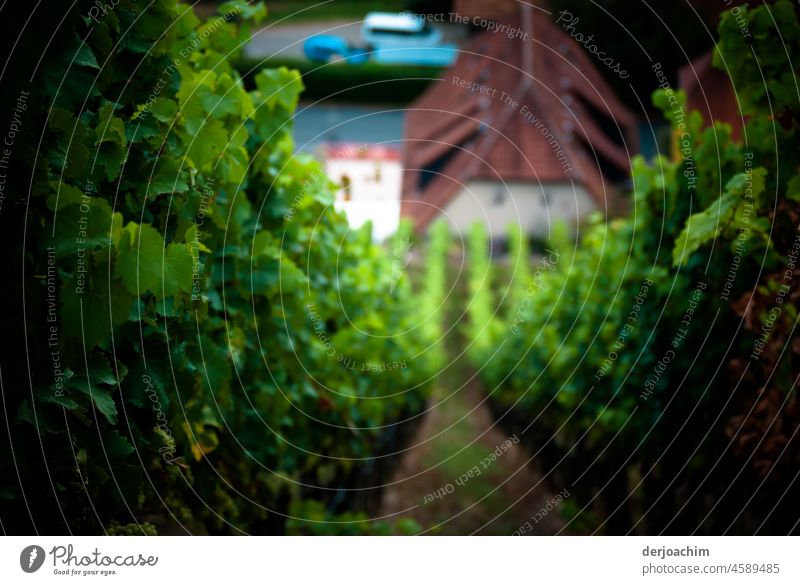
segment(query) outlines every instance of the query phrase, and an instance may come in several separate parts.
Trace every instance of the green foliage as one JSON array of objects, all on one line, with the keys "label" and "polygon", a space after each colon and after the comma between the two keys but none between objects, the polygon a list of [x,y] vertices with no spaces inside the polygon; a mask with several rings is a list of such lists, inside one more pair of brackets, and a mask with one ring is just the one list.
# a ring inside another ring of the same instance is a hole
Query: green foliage
[{"label": "green foliage", "polygon": [[[769,112],[780,121],[787,113],[796,112],[800,104],[796,86],[795,72],[791,67],[792,50],[800,39],[800,29],[794,4],[788,0],[777,0],[774,4],[755,8],[741,7],[736,15],[729,12],[723,14],[719,25],[720,41],[715,49],[714,64],[729,71],[737,90],[737,97],[744,113]],[[751,128],[759,128],[769,121],[765,119]],[[749,34],[741,33],[744,26]]]},{"label": "green foliage", "polygon": [[[724,490],[730,508],[739,511],[753,491],[732,488],[735,471],[749,465],[751,447],[742,450],[747,461],[733,463],[728,425],[744,419],[754,403],[744,402],[742,415],[732,410],[731,391],[726,376],[749,361],[767,311],[754,327],[740,312],[754,290],[758,290],[759,311],[781,306],[786,295],[794,295],[798,283],[784,276],[796,270],[792,258],[798,212],[800,109],[790,56],[800,54],[800,38],[795,7],[786,0],[771,5],[742,10],[738,20],[728,13],[721,19],[717,61],[727,66],[748,122],[743,145],[732,141],[730,127],[717,123],[705,128],[698,113],[685,113],[683,94],[669,90],[656,92],[654,102],[672,124],[676,149],[672,158],[660,156],[649,162],[638,156],[632,163],[633,211],[628,217],[606,221],[597,218],[572,252],[557,245],[562,259],[555,270],[544,272],[524,318],[518,320],[518,335],[506,327],[480,328],[492,319],[485,234],[476,228],[470,238],[471,326],[477,350],[472,356],[493,393],[492,398],[518,432],[526,432],[546,469],[559,479],[556,490],[577,480],[570,514],[573,525],[591,530],[628,531],[637,519],[631,509],[643,501],[647,531],[670,529],[712,531],[730,528],[732,517],[708,516],[705,501],[715,501]],[[774,331],[792,331],[797,321],[794,310],[781,310]],[[521,238],[515,230],[510,233],[512,267],[521,255]],[[779,348],[791,344],[791,332],[774,343],[771,360],[780,361]],[[511,280],[508,297],[519,300],[522,288]],[[742,387],[753,383],[756,397],[764,391],[758,382],[745,377]],[[749,508],[754,518],[773,512],[770,502],[764,510]],[[782,376],[784,395],[792,384],[789,376]],[[768,421],[750,430],[760,437]],[[486,348],[502,348],[492,360]],[[784,370],[799,362],[789,355]],[[742,26],[753,32],[749,40],[742,32]],[[704,429],[704,437],[687,429]],[[701,494],[688,500],[679,494]]]},{"label": "green foliage", "polygon": [[425,262],[425,267],[420,301],[421,313],[427,317],[422,326],[425,338],[433,340],[431,349],[436,372],[442,368],[446,360],[442,327],[444,304],[447,299],[447,261],[451,240],[450,230],[446,220],[436,220],[429,229],[429,239]]},{"label": "green foliage", "polygon": [[[441,336],[438,327],[415,327],[420,316],[401,271],[395,274],[387,251],[372,243],[369,228],[353,232],[332,205],[333,190],[320,165],[308,156],[294,156],[290,121],[303,86],[299,73],[285,68],[260,70],[250,92],[232,65],[251,23],[265,16],[262,4],[237,1],[221,4],[219,16],[200,23],[190,8],[173,0],[146,3],[122,0],[99,23],[83,17],[93,5],[87,0],[70,12],[65,26],[73,33],[55,40],[53,47],[77,60],[47,60],[36,108],[49,114],[29,212],[42,220],[28,229],[29,274],[39,275],[27,291],[32,359],[47,365],[32,373],[33,390],[5,398],[15,420],[16,456],[35,459],[40,436],[50,467],[25,465],[21,482],[26,491],[50,478],[61,498],[37,512],[38,529],[125,532],[146,518],[160,530],[281,532],[289,505],[302,499],[328,503],[334,492],[352,487],[387,446],[391,427],[422,409],[437,362],[428,349]],[[20,505],[22,488],[8,477],[1,494],[5,529],[26,526],[25,519],[4,511]],[[427,308],[441,304],[441,276],[425,294]],[[63,373],[54,380],[52,350]],[[440,236],[434,266],[442,266]],[[55,341],[48,347],[51,326],[56,328]],[[356,513],[345,506],[331,513]],[[151,534],[152,525],[133,529]]]},{"label": "green foliage", "polygon": [[[509,312],[513,312],[524,300],[526,296],[531,275],[529,260],[530,255],[527,236],[519,224],[511,224],[508,229],[508,238],[509,248],[508,252],[509,264],[509,284],[507,296],[507,306]],[[513,321],[513,315],[506,314],[506,321]]]},{"label": "green foliage", "polygon": [[468,292],[467,309],[469,318],[466,328],[466,336],[470,342],[468,353],[471,359],[477,364],[483,364],[488,356],[495,340],[493,335],[496,326],[495,319],[497,310],[492,289],[493,278],[493,271],[490,259],[489,240],[485,225],[480,222],[475,222],[469,229],[467,244],[468,260]]},{"label": "green foliage", "polygon": [[138,536],[142,535],[149,536],[155,536],[157,533],[156,529],[152,524],[146,523],[139,524],[135,523],[124,525],[120,525],[113,521],[107,530],[107,536]]},{"label": "green foliage", "polygon": [[387,520],[370,520],[366,514],[349,512],[337,515],[330,514],[319,501],[296,501],[291,510],[292,519],[287,522],[287,535],[333,536],[403,536],[419,534],[423,528],[415,521],[409,518],[403,518]]},{"label": "green foliage", "polygon": [[379,11],[400,12],[409,8],[409,2],[405,0],[349,0],[345,2],[338,1],[318,4],[310,4],[304,0],[283,0],[270,5],[269,19],[271,23],[278,23],[283,24],[310,21],[315,22],[337,20],[347,20],[351,22],[361,18],[370,11]]},{"label": "green foliage", "polygon": [[302,59],[291,59],[273,58],[265,59],[243,58],[236,61],[236,66],[249,85],[254,73],[265,67],[275,68],[288,67],[301,73],[305,89],[304,98],[311,100],[323,100],[327,102],[364,103],[372,104],[377,103],[401,104],[410,102],[420,95],[430,83],[435,82],[442,74],[441,69],[434,67],[403,65],[388,65],[369,62],[355,65],[349,64],[327,64],[312,62]]},{"label": "green foliage", "polygon": [[724,233],[728,239],[732,239],[743,230],[757,229],[756,235],[760,236],[765,244],[769,243],[768,233],[769,224],[765,221],[751,221],[750,217],[754,208],[758,208],[759,196],[764,193],[766,169],[759,168],[747,173],[740,173],[729,180],[722,195],[706,209],[691,216],[686,220],[686,225],[676,240],[673,252],[673,265],[685,265],[692,254],[702,246],[714,241]]}]

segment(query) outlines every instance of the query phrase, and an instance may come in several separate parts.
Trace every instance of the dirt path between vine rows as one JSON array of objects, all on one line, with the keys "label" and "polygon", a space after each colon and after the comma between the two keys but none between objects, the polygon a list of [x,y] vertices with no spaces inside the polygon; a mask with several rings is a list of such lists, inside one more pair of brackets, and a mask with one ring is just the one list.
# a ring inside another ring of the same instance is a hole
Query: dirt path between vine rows
[{"label": "dirt path between vine rows", "polygon": [[[468,367],[464,357],[450,366],[441,378],[440,389],[430,403],[436,405],[428,413],[410,444],[416,446],[405,453],[393,478],[393,484],[385,490],[381,514],[398,514],[415,519],[427,534],[458,535],[472,534],[493,535],[509,535],[523,527],[522,532],[535,535],[554,534],[563,526],[556,495],[548,490],[533,467],[527,463],[530,455],[522,442],[510,446],[492,461],[482,465],[486,458],[510,438],[495,422],[488,406],[484,400],[485,394],[472,368]],[[542,514],[549,501],[552,509]]]}]

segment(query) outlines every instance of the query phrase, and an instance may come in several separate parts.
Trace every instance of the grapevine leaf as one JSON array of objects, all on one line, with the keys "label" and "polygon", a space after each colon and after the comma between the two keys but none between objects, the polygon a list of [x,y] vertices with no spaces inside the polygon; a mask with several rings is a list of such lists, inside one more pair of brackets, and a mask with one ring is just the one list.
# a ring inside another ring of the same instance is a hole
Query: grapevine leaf
[{"label": "grapevine leaf", "polygon": [[141,225],[131,222],[123,230],[118,247],[118,252],[114,276],[120,278],[124,286],[130,293],[138,296],[147,291],[161,294],[161,287],[162,260],[164,253],[164,240],[155,228],[146,224]]},{"label": "grapevine leaf", "polygon": [[100,69],[96,59],[90,47],[86,43],[82,43],[74,58],[74,63],[78,65],[85,66],[95,69]]},{"label": "grapevine leaf", "polygon": [[164,97],[159,97],[153,101],[150,107],[150,111],[155,119],[161,122],[170,123],[175,120],[178,110],[178,106],[175,101]]},{"label": "grapevine leaf", "polygon": [[65,328],[77,332],[79,347],[91,348],[99,344],[109,336],[113,325],[117,326],[128,320],[133,300],[133,296],[117,281],[110,280],[107,259],[102,257],[106,255],[102,251],[98,253],[101,260],[91,267],[83,282],[75,275],[65,283],[65,288],[62,294],[62,318]]},{"label": "grapevine leaf", "polygon": [[280,105],[284,110],[292,111],[296,108],[299,96],[303,89],[300,73],[295,70],[291,70],[285,67],[270,69],[264,69],[255,76],[255,82],[262,99],[262,105],[266,105],[271,111],[276,105]]},{"label": "grapevine leaf", "polygon": [[263,2],[248,2],[244,0],[230,0],[219,5],[218,12],[221,14],[232,13],[240,15],[244,20],[251,20],[255,24],[260,23],[266,15],[267,11]]},{"label": "grapevine leaf", "polygon": [[106,454],[112,461],[121,457],[125,457],[131,454],[135,451],[134,447],[125,436],[121,435],[118,430],[115,429],[105,434],[102,439],[104,449]]},{"label": "grapevine leaf", "polygon": [[191,291],[193,271],[193,261],[192,254],[189,248],[186,244],[171,243],[167,249],[165,261],[164,276],[164,284],[163,291],[166,296],[172,296],[176,294],[180,291],[187,292]]},{"label": "grapevine leaf", "polygon": [[157,161],[152,180],[148,183],[148,196],[153,197],[165,193],[183,193],[189,190],[189,185],[184,171],[180,169],[180,163],[173,158],[163,157]]},{"label": "grapevine leaf", "polygon": [[[673,266],[684,265],[691,254],[708,242],[720,236],[725,228],[736,218],[744,217],[749,214],[742,209],[746,206],[754,206],[765,187],[766,170],[759,167],[748,173],[740,173],[731,178],[726,185],[724,193],[706,209],[689,217],[684,228],[676,240],[673,250]],[[739,222],[729,227],[740,227]]]},{"label": "grapevine leaf", "polygon": [[800,173],[793,176],[788,182],[786,194],[787,198],[793,201],[800,202]]},{"label": "grapevine leaf", "polygon": [[81,392],[90,397],[96,407],[112,425],[116,422],[117,410],[112,393],[115,388],[117,381],[109,363],[103,356],[93,355],[87,359],[88,367],[88,372],[78,373],[69,380],[68,387]]},{"label": "grapevine leaf", "polygon": [[124,147],[126,143],[125,127],[124,122],[121,118],[114,116],[114,105],[107,101],[100,109],[98,113],[99,120],[95,131],[98,144],[109,141],[115,142]]},{"label": "grapevine leaf", "polygon": [[228,134],[222,121],[207,118],[199,128],[196,134],[184,136],[184,141],[188,149],[188,155],[192,160],[197,168],[201,168],[215,159],[223,150],[228,142]]}]

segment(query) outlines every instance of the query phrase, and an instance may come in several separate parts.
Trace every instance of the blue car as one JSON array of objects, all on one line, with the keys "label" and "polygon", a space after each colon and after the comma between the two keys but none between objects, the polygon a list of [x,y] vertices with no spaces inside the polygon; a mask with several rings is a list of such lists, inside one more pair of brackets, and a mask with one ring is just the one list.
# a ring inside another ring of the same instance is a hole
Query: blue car
[{"label": "blue car", "polygon": [[357,64],[367,62],[370,54],[364,49],[351,46],[344,38],[332,35],[317,35],[307,39],[304,45],[304,51],[306,58],[311,61],[324,62],[328,62],[336,57],[343,59],[346,63]]},{"label": "blue car", "polygon": [[404,65],[413,65],[433,67],[448,67],[454,63],[458,55],[458,48],[455,44],[427,47],[398,47],[386,48],[382,47],[375,50],[372,57],[375,62],[387,64]]}]

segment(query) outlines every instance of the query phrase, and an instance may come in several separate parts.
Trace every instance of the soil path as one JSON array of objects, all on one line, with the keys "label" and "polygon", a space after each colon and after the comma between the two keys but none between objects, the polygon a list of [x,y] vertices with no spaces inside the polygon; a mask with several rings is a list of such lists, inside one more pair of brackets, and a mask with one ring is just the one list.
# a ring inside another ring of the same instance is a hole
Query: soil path
[{"label": "soil path", "polygon": [[[472,368],[466,366],[466,357],[452,364],[441,377],[440,388],[447,388],[451,395],[441,389],[431,402],[436,405],[426,416],[411,443],[417,447],[406,452],[393,479],[395,483],[385,491],[382,514],[395,514],[413,507],[403,515],[413,517],[430,534],[457,535],[473,534],[494,535],[510,535],[524,525],[528,534],[554,534],[564,525],[555,505],[535,523],[534,518],[555,496],[540,481],[540,476],[527,461],[531,457],[522,443],[508,445],[509,437],[495,422],[488,406],[484,401],[485,394]],[[481,463],[499,447],[500,456],[485,465]]]}]

